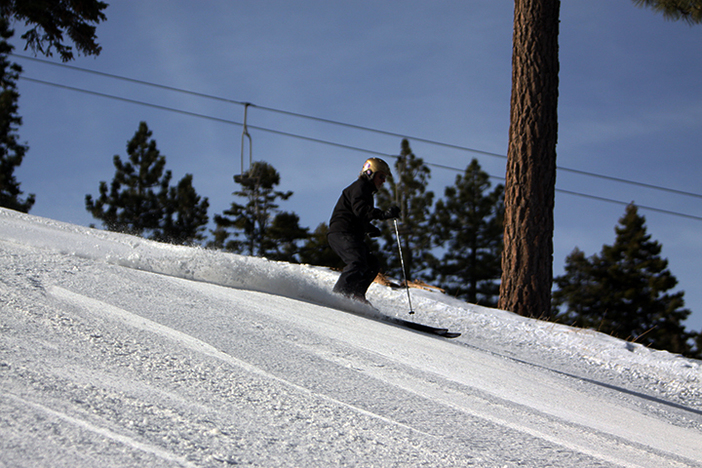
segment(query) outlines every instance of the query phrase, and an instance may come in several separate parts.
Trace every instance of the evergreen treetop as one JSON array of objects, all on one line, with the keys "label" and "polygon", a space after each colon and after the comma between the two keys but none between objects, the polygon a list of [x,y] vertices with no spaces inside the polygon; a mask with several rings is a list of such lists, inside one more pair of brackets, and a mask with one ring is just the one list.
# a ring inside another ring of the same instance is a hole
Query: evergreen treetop
[{"label": "evergreen treetop", "polygon": [[101,48],[96,41],[96,25],[101,21],[105,21],[106,17],[103,11],[108,7],[107,3],[97,0],[0,0],[0,15],[7,20],[23,21],[25,25],[32,26],[22,35],[22,39],[26,40],[26,48],[32,49],[35,53],[39,52],[47,56],[52,56],[52,49],[56,49],[64,63],[74,58],[73,47],[64,43],[64,33],[72,40],[78,51],[86,55],[99,55]]},{"label": "evergreen treetop", "polygon": [[502,251],[502,228],[504,210],[503,199],[503,186],[499,185],[492,189],[488,174],[481,169],[477,159],[473,159],[463,174],[457,176],[455,185],[446,187],[444,198],[437,201],[431,223],[436,244],[445,250],[444,256],[436,265],[434,270],[441,286],[454,296],[462,297],[470,302],[492,306],[496,305],[499,292],[500,262]]},{"label": "evergreen treetop", "polygon": [[208,200],[199,197],[192,186],[192,175],[187,174],[176,187],[170,187],[172,172],[165,170],[166,158],[159,151],[146,122],[141,122],[137,131],[127,145],[128,160],[124,163],[118,154],[114,156],[115,175],[108,189],[108,183],[102,180],[99,185],[99,196],[95,201],[91,195],[86,195],[86,209],[97,219],[101,220],[106,229],[174,243],[189,243],[202,239],[202,232],[207,221]]},{"label": "evergreen treetop", "polygon": [[[400,207],[399,231],[408,278],[415,277],[429,279],[429,269],[434,259],[431,253],[431,236],[430,219],[433,203],[434,193],[427,190],[431,172],[424,160],[414,154],[407,139],[402,139],[401,144],[401,151],[394,165],[393,177],[388,179],[387,187],[383,187],[376,196],[376,205],[384,210],[393,205]],[[381,224],[383,244],[382,255],[386,273],[398,277],[402,277],[401,265],[393,221]]]},{"label": "evergreen treetop", "polygon": [[565,306],[565,310],[559,312],[559,318],[575,325],[595,329],[621,338],[638,342],[648,346],[694,357],[699,355],[699,350],[693,349],[692,341],[698,334],[694,332],[687,332],[682,322],[692,313],[684,307],[684,292],[670,293],[678,282],[668,269],[668,261],[660,257],[662,246],[647,233],[644,217],[639,215],[635,205],[630,204],[615,230],[616,238],[613,245],[604,245],[601,253],[588,258],[577,248],[566,260],[566,273],[554,279],[557,289],[552,296],[556,309]]},{"label": "evergreen treetop", "polygon": [[299,227],[299,218],[295,213],[279,212],[277,200],[286,200],[292,196],[292,191],[283,192],[275,189],[280,183],[280,173],[271,165],[262,161],[255,161],[248,171],[235,179],[241,185],[241,189],[232,194],[246,200],[246,204],[232,202],[231,207],[220,215],[213,216],[217,227],[212,233],[215,239],[210,245],[217,248],[221,248],[234,252],[280,260],[295,261],[298,251],[297,242],[308,237],[307,229]]}]

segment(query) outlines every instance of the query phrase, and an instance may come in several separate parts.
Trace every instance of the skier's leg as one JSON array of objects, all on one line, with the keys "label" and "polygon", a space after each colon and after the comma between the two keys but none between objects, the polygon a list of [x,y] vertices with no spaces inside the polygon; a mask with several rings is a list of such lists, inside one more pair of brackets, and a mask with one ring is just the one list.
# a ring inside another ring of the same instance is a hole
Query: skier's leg
[{"label": "skier's leg", "polygon": [[367,268],[362,281],[359,285],[357,292],[358,295],[365,297],[365,294],[370,285],[372,284],[376,277],[380,269],[379,261],[370,251],[367,247],[365,248],[366,254],[366,260]]},{"label": "skier's leg", "polygon": [[367,255],[367,247],[363,242],[350,235],[341,233],[329,233],[328,240],[330,246],[346,265],[334,288],[334,292],[351,296],[359,294],[363,295],[368,286],[363,287],[369,272],[369,267]]}]

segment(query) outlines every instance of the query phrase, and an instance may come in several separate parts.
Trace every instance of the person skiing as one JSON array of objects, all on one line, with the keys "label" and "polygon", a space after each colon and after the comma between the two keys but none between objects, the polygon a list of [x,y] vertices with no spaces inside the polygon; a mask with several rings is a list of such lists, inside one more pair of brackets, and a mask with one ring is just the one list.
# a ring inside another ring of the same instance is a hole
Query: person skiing
[{"label": "person skiing", "polygon": [[381,188],[387,177],[391,177],[391,171],[386,162],[378,158],[369,158],[364,164],[358,179],[342,191],[331,216],[327,238],[329,246],[342,260],[346,265],[333,290],[334,292],[368,304],[364,294],[379,272],[379,260],[373,255],[364,240],[364,236],[375,237],[380,236],[380,230],[370,221],[398,218],[401,210],[396,205],[385,211],[374,207],[373,195]]}]

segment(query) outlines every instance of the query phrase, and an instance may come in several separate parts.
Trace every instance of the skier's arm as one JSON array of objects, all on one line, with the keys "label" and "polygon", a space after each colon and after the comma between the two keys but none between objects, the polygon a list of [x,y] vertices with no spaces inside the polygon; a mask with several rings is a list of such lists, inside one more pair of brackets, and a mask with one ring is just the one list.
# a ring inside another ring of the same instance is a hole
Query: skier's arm
[{"label": "skier's arm", "polygon": [[351,194],[351,207],[354,214],[358,219],[366,223],[376,219],[381,219],[383,211],[373,206],[373,197],[372,192],[367,192],[360,187],[358,190],[354,190]]}]

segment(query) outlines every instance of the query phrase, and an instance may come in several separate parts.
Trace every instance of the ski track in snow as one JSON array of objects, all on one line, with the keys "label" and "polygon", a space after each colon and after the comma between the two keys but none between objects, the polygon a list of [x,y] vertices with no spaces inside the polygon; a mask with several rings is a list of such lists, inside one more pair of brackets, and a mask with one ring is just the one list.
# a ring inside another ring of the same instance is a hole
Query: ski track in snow
[{"label": "ski track in snow", "polygon": [[166,337],[177,342],[190,349],[229,363],[242,368],[246,371],[281,383],[293,389],[325,399],[335,404],[344,405],[355,411],[410,430],[414,430],[428,436],[428,434],[387,418],[347,404],[322,394],[313,392],[290,381],[278,377],[262,369],[220,351],[206,343],[189,335],[149,320],[116,307],[58,287],[54,287],[48,292],[58,298],[80,305],[95,314],[117,319],[125,324]]},{"label": "ski track in snow", "polygon": [[[450,361],[459,363],[472,362],[471,369],[462,368],[460,373],[447,362],[423,362],[416,370],[434,375],[442,372],[438,369],[450,369],[450,375],[440,375],[452,383],[460,377],[458,388],[417,379],[408,380],[403,373],[388,374],[385,369],[374,364],[358,367],[359,360],[348,362],[341,353],[326,355],[322,348],[306,346],[307,351],[341,365],[354,365],[356,370],[429,400],[447,405],[471,416],[524,433],[619,466],[636,467],[643,461],[668,466],[686,466],[641,449],[637,445],[653,447],[662,453],[670,451],[694,458],[700,456],[699,447],[685,447],[686,434],[676,428],[632,411],[597,402],[597,411],[592,411],[591,402],[572,395],[571,390],[556,383],[547,384],[543,381],[550,376],[543,376],[539,379],[504,360],[483,355],[480,364],[475,364],[475,352],[462,357],[455,352],[426,352],[427,360],[432,356],[447,356]],[[284,384],[296,390],[347,406],[353,410],[429,437],[434,437],[423,431],[312,391],[231,356],[191,336],[113,306],[54,286],[49,292],[53,296],[78,305],[97,315],[118,320],[125,324],[167,337],[193,350],[233,364],[247,371]],[[369,344],[368,334],[359,340],[345,333],[347,325],[322,320],[316,315],[287,317],[279,304],[268,304],[258,312],[267,312],[279,320],[289,320],[291,326],[303,324],[308,329],[388,357],[404,366],[412,366],[412,360],[402,356],[423,354],[421,343],[436,346],[455,346],[430,337],[418,336],[409,349],[388,349],[386,329]],[[219,296],[226,300],[233,293],[229,290],[198,283],[187,286],[202,290],[209,296]],[[506,388],[503,381],[485,379],[485,374],[512,375],[510,388]],[[640,438],[636,431],[637,427],[649,427],[658,437],[651,439]],[[489,396],[474,395],[472,389],[484,392]],[[573,407],[572,402],[581,402],[585,407]],[[515,413],[521,413],[519,422],[514,422]],[[496,388],[500,389],[499,395],[489,395]],[[561,417],[573,422],[566,424],[560,422]],[[619,430],[606,432],[608,428],[618,426]],[[492,372],[486,373],[486,369],[495,367]],[[276,303],[277,298],[267,298]]]},{"label": "ski track in snow", "polygon": [[[579,466],[668,467],[702,466],[702,412],[691,404],[699,393],[700,364],[603,337],[464,304],[433,293],[413,291],[413,303],[426,324],[451,326],[464,334],[456,341],[433,337],[372,320],[370,309],[349,304],[329,293],[336,275],[323,269],[278,263],[202,250],[170,246],[0,210],[0,301],[0,390],[0,466],[490,466]],[[382,311],[402,315],[404,292],[373,285],[369,296]]]},{"label": "ski track in snow", "polygon": [[130,437],[127,437],[104,428],[96,426],[85,421],[52,409],[40,404],[31,402],[6,392],[6,396],[13,400],[40,412],[42,412],[73,425],[95,433],[106,438],[111,439],[119,443],[130,446],[141,451],[152,454],[167,461],[176,463],[182,466],[189,467],[193,467],[197,466],[180,457],[174,456],[173,454],[158,447],[142,443]]}]

